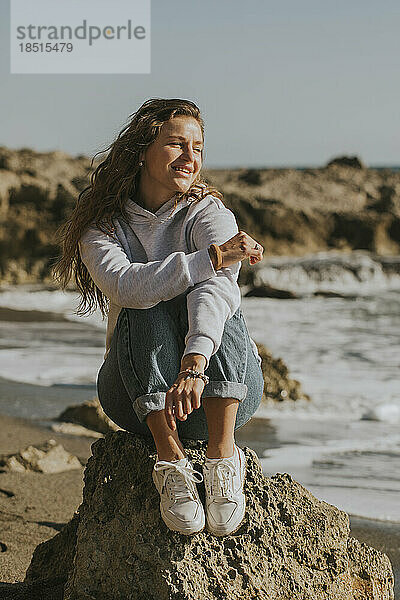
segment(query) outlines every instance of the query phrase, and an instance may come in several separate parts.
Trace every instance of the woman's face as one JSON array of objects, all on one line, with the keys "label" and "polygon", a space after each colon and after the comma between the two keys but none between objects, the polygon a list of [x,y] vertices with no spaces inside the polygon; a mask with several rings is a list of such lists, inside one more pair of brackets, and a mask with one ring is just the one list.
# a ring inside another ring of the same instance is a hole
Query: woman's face
[{"label": "woman's face", "polygon": [[157,138],[146,150],[143,157],[144,165],[141,170],[141,176],[144,180],[143,183],[153,185],[155,191],[172,193],[179,192],[184,193],[189,189],[191,184],[197,177],[202,165],[203,138],[200,126],[195,118],[186,116],[178,116],[169,120],[162,125]]}]

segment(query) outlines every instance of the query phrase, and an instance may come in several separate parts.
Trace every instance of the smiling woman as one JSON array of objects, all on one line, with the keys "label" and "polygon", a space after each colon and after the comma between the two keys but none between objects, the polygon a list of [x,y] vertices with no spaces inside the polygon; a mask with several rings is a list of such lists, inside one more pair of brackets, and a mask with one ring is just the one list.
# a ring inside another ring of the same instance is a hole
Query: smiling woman
[{"label": "smiling woman", "polygon": [[[234,430],[246,423],[258,408],[263,392],[263,377],[256,347],[250,336],[240,308],[241,295],[237,280],[242,260],[248,258],[252,265],[263,258],[263,249],[247,232],[239,231],[234,214],[222,203],[222,194],[201,180],[204,128],[198,107],[187,99],[152,99],[142,105],[111,147],[109,154],[92,175],[91,186],[82,192],[74,213],[60,231],[64,252],[54,271],[65,288],[73,272],[82,297],[80,311],[84,313],[98,305],[104,314],[109,301],[105,359],[96,377],[99,399],[107,415],[120,426],[136,434],[153,436],[158,451],[153,473],[154,483],[161,496],[160,507],[162,518],[169,528],[188,535],[202,530],[207,520],[208,529],[218,536],[238,530],[245,513],[245,497],[243,491],[245,472],[244,452],[235,444]],[[207,457],[202,474],[194,471],[180,438],[208,439]],[[202,506],[195,483],[204,477],[206,490],[206,512]]]}]

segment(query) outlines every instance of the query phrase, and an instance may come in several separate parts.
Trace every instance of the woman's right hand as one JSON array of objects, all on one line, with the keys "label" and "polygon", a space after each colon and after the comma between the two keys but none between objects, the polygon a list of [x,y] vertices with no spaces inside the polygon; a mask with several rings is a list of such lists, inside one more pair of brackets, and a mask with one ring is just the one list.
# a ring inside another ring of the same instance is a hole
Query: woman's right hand
[{"label": "woman's right hand", "polygon": [[[264,248],[250,236],[242,230],[234,236],[219,246],[222,252],[223,261],[222,263],[222,267],[227,267],[232,265],[249,257],[249,263],[253,265],[262,260]],[[256,244],[258,249],[255,249]]]}]

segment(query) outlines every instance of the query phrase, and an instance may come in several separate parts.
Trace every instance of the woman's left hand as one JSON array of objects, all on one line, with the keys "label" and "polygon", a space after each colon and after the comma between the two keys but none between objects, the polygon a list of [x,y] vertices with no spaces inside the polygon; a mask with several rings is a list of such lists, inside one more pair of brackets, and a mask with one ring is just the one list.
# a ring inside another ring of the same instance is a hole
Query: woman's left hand
[{"label": "woman's left hand", "polygon": [[[194,410],[199,408],[201,404],[200,398],[205,386],[205,382],[200,378],[191,378],[184,373],[179,375],[174,383],[166,394],[165,414],[168,425],[171,429],[176,430],[176,418],[182,421],[186,420],[188,415]],[[181,364],[181,371],[187,369],[194,369],[203,373],[206,362],[204,355],[188,354],[183,357]]]},{"label": "woman's left hand", "polygon": [[176,381],[166,393],[166,400],[165,411],[167,422],[170,428],[176,430],[176,418],[182,421],[186,420],[188,415],[194,410],[199,408],[201,404],[200,397],[206,384],[199,378],[190,378],[185,379],[185,375],[179,375]]}]

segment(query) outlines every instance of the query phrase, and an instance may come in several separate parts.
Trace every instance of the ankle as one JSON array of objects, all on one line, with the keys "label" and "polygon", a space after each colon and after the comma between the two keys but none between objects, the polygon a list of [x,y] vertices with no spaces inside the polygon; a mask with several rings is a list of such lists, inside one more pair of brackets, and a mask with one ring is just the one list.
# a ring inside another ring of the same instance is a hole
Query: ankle
[{"label": "ankle", "polygon": [[227,458],[231,457],[234,453],[234,441],[230,441],[230,442],[222,444],[210,444],[209,442],[206,453],[206,458],[211,458],[215,459],[222,458]]},{"label": "ankle", "polygon": [[184,458],[186,458],[186,454],[181,450],[179,448],[177,449],[165,448],[167,449],[159,449],[157,452],[157,460],[168,461],[170,462],[176,460],[180,460]]}]

